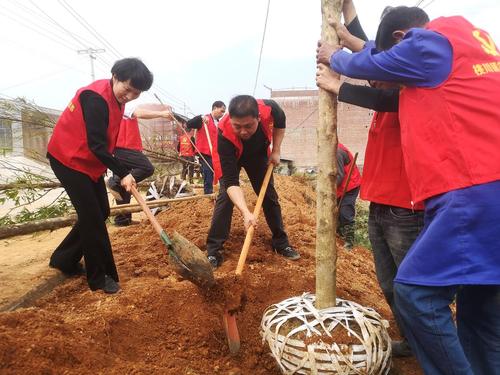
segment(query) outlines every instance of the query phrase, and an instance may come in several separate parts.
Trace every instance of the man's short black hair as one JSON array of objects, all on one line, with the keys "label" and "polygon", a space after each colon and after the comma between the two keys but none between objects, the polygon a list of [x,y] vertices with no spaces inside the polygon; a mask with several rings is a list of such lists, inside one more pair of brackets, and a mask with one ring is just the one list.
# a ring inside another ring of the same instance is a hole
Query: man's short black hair
[{"label": "man's short black hair", "polygon": [[137,58],[125,58],[120,60],[116,61],[111,70],[111,73],[115,76],[118,81],[124,82],[130,80],[131,86],[138,90],[143,91],[149,90],[152,85],[153,81],[153,75],[143,62]]},{"label": "man's short black hair", "polygon": [[239,95],[232,98],[229,104],[228,112],[230,117],[235,117],[240,118],[248,116],[252,116],[254,118],[259,118],[259,113],[258,104],[256,100],[253,96],[247,95]]},{"label": "man's short black hair", "polygon": [[388,10],[383,16],[381,20],[378,28],[375,42],[376,44],[376,48],[381,51],[389,49],[396,44],[397,40],[392,35],[395,30],[404,30],[416,27],[422,27],[429,22],[429,18],[425,11],[420,8],[416,7],[399,6]]},{"label": "man's short black hair", "polygon": [[225,103],[221,101],[215,101],[212,105],[212,110],[216,108],[226,107]]}]

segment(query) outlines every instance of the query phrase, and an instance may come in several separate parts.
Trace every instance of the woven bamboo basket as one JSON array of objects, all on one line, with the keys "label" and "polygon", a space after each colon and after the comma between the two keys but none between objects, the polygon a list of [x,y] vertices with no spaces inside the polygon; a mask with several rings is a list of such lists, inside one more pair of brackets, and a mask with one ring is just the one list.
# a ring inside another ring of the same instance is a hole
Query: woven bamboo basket
[{"label": "woven bamboo basket", "polygon": [[260,332],[264,342],[267,342],[272,353],[284,374],[334,374],[345,375],[349,374],[378,375],[384,375],[388,373],[390,368],[391,349],[390,340],[387,330],[388,322],[382,319],[376,311],[353,302],[337,298],[337,306],[321,310],[317,310],[314,306],[315,298],[313,294],[306,293],[301,296],[290,298],[267,308],[261,321]]}]

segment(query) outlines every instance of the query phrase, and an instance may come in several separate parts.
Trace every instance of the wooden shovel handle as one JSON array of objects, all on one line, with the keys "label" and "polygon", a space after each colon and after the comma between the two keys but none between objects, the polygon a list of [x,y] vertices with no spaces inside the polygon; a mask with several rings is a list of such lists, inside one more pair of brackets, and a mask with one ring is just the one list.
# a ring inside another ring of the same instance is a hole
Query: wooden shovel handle
[{"label": "wooden shovel handle", "polygon": [[154,216],[147,205],[144,199],[140,194],[135,187],[132,186],[131,191],[132,194],[140,206],[152,225],[156,232],[161,236],[163,231],[163,229]]},{"label": "wooden shovel handle", "polygon": [[[247,231],[245,239],[240,255],[238,263],[236,270],[236,275],[241,275],[246,259],[253,236],[255,228],[252,224]],[[270,163],[268,167],[263,181],[261,187],[255,207],[253,213],[256,221],[257,220],[260,212],[263,201],[267,188],[269,182],[273,171],[273,164]]]}]

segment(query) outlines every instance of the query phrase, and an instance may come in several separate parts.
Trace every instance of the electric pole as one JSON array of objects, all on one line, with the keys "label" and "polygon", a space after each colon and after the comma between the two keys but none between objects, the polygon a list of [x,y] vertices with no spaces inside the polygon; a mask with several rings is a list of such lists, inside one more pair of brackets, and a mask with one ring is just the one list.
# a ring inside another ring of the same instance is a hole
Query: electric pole
[{"label": "electric pole", "polygon": [[96,58],[96,53],[104,53],[106,49],[101,49],[87,48],[89,49],[82,50],[78,50],[77,53],[80,54],[88,54],[90,59],[91,69],[91,75],[92,81],[95,81],[94,62]]}]

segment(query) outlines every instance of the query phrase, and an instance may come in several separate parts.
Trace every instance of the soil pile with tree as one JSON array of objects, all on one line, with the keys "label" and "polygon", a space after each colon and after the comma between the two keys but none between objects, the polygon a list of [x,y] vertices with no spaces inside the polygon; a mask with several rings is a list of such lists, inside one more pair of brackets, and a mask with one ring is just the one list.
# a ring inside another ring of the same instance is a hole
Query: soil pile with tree
[{"label": "soil pile with tree", "polygon": [[[292,245],[301,252],[300,261],[291,262],[272,252],[270,232],[261,214],[240,285],[244,291],[242,301],[230,302],[239,306],[238,323],[242,345],[238,356],[230,356],[222,324],[222,316],[227,298],[224,293],[235,283],[234,273],[245,235],[240,214],[235,210],[230,238],[225,245],[225,262],[215,273],[217,288],[207,292],[178,277],[169,266],[164,246],[147,221],[115,232],[111,237],[123,291],[112,296],[90,291],[84,278],[70,279],[31,308],[0,314],[0,374],[40,373],[45,374],[77,373],[82,374],[218,374],[280,374],[275,361],[259,336],[259,327],[263,312],[271,304],[315,289],[315,192],[306,180],[295,177],[275,176],[275,183],[280,199],[286,228]],[[371,251],[358,247],[348,253],[338,243],[337,295],[375,309],[394,326],[394,321],[377,284]],[[204,250],[213,208],[212,201],[201,200],[176,204],[156,216],[168,234],[176,230]],[[395,360],[394,374],[422,374],[414,359]],[[256,197],[248,183],[243,186],[251,207]],[[391,327],[391,337],[397,337]]]}]

